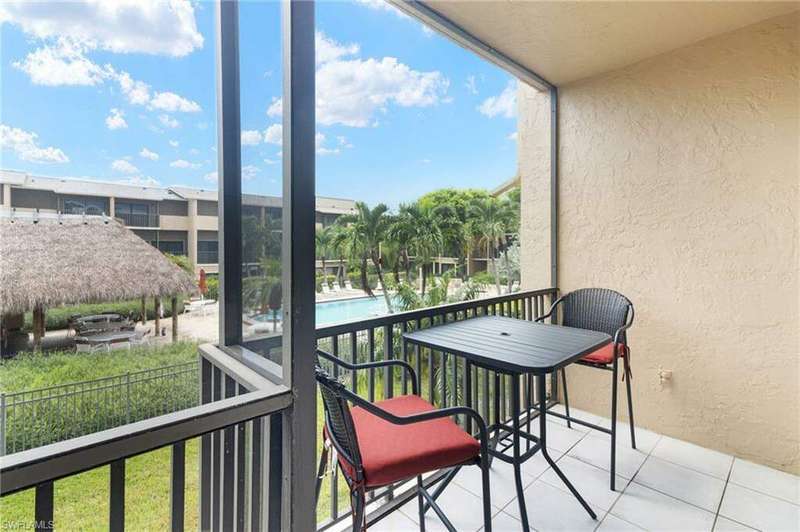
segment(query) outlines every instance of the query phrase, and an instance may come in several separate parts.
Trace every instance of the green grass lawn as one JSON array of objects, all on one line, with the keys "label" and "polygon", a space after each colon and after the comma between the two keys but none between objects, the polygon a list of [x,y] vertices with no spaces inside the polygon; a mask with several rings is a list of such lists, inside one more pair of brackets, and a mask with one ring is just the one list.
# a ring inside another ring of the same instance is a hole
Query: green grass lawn
[{"label": "green grass lawn", "polygon": [[[85,353],[58,353],[47,355],[26,355],[4,362],[0,368],[0,389],[9,391],[105,376],[194,360],[197,355],[197,345],[188,343],[180,343],[152,349],[91,354]],[[126,527],[130,530],[163,530],[169,528],[170,480],[170,448],[164,448],[126,460]],[[103,530],[108,528],[109,467],[106,466],[55,482],[54,517],[59,528],[70,530]],[[186,501],[185,521],[187,529],[198,529],[199,440],[187,441],[186,456]],[[34,493],[33,489],[0,499],[0,528],[20,525],[30,529],[33,521]],[[323,521],[331,516],[331,481],[329,477],[324,480],[317,510],[318,521]],[[338,507],[340,515],[349,513],[349,490],[340,474],[338,484]],[[383,399],[383,371],[375,371],[375,400]],[[317,399],[317,435],[321,434],[323,423],[323,408],[319,393]],[[358,391],[367,397],[368,383],[368,372],[364,372],[359,380]],[[402,390],[400,376],[395,377],[395,395]],[[318,457],[323,442],[317,437]],[[425,367],[422,382],[426,381],[427,371]],[[423,385],[423,395],[427,397],[427,391]]]}]

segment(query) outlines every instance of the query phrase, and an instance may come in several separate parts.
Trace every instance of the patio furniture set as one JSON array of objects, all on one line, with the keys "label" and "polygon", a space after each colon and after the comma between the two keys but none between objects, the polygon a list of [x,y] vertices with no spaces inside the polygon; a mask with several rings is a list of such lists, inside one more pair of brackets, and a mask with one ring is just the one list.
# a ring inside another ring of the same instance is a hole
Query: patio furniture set
[{"label": "patio furniture set", "polygon": [[[464,405],[438,409],[420,396],[416,372],[408,362],[394,359],[353,365],[320,349],[317,357],[351,371],[398,367],[409,374],[413,393],[371,403],[350,390],[318,366],[317,375],[325,412],[324,443],[317,484],[318,493],[330,453],[350,486],[354,532],[365,528],[366,491],[417,478],[420,527],[424,531],[426,512],[432,508],[450,532],[456,529],[435,501],[463,465],[477,465],[482,472],[484,530],[491,532],[491,515],[489,469],[494,458],[512,464],[523,531],[529,528],[520,466],[539,452],[588,514],[596,520],[595,513],[550,456],[547,447],[547,415],[553,415],[610,435],[611,441],[610,489],[615,491],[617,378],[621,375],[626,384],[631,444],[635,448],[630,379],[630,353],[626,333],[634,321],[633,304],[623,295],[609,289],[589,288],[568,293],[554,302],[548,313],[534,321],[487,315],[406,332],[402,338],[408,343],[464,358],[466,374],[478,367],[509,376],[512,385],[510,421],[500,420],[499,395],[494,394],[494,420],[490,423],[473,408],[470,386],[464,390]],[[611,429],[607,429],[570,416],[565,369],[573,363],[611,372]],[[561,372],[565,413],[550,411],[554,403],[548,404],[546,376]],[[447,469],[432,492],[425,487],[423,475]],[[538,416],[539,434],[531,432],[531,422]],[[465,417],[462,427],[451,418],[458,415]],[[529,399],[525,408],[521,405],[523,396]]]},{"label": "patio furniture set", "polygon": [[92,352],[103,350],[110,351],[113,344],[126,343],[129,348],[133,345],[142,345],[147,343],[150,329],[137,331],[135,327],[135,322],[128,318],[114,313],[86,316],[74,316],[70,318],[70,327],[74,332],[77,351],[85,350]]}]

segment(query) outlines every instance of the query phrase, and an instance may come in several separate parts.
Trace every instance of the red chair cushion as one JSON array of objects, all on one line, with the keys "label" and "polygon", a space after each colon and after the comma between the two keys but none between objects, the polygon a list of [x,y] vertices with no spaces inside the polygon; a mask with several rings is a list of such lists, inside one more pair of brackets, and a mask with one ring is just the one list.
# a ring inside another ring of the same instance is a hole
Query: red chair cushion
[{"label": "red chair cushion", "polygon": [[585,356],[580,360],[595,364],[609,364],[613,362],[615,346],[617,351],[617,356],[624,357],[625,355],[625,346],[621,343],[613,344],[615,343],[610,343],[604,346]]},{"label": "red chair cushion", "polygon": [[[372,488],[386,485],[424,473],[463,463],[479,455],[480,445],[478,441],[463,430],[450,418],[444,418],[406,425],[395,425],[376,416],[359,407],[354,407],[351,411],[363,464],[366,487]],[[374,403],[379,407],[397,416],[405,416],[438,409],[417,395],[406,395]],[[353,470],[351,465],[340,459],[343,467],[351,474]]]}]

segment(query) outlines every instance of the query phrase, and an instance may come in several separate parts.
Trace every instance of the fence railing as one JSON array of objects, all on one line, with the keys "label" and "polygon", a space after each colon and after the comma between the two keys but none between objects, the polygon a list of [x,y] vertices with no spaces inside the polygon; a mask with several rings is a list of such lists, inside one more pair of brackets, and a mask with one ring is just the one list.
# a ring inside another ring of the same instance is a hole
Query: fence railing
[{"label": "fence railing", "polygon": [[122,220],[125,226],[140,227],[159,227],[160,222],[158,214],[128,213],[115,213],[115,217]]},{"label": "fence railing", "polygon": [[198,386],[199,378],[199,362],[193,361],[185,363],[127,373],[115,376],[11,393],[0,394],[0,455],[9,454],[57,442],[188,408],[199,404]]},{"label": "fence railing", "polygon": [[[531,320],[545,314],[558,293],[555,288],[518,292],[495,297],[450,304],[318,328],[316,332],[318,347],[352,363],[393,359],[399,359],[413,365],[419,380],[421,396],[438,407],[465,405],[473,407],[487,420],[509,421],[511,399],[511,378],[473,366],[469,372],[465,370],[464,360],[452,355],[416,346],[410,346],[401,340],[404,332],[485,315],[498,315]],[[341,379],[353,391],[372,401],[409,393],[408,372],[396,373],[393,368],[382,368],[358,372],[343,370],[333,365],[323,364],[333,376]],[[323,530],[350,516],[349,493],[338,471],[334,470],[323,483],[317,507],[318,530]],[[370,502],[385,502],[377,512],[384,514],[394,507],[405,503],[413,493],[397,494],[394,486],[372,492]],[[535,396],[533,379],[525,378],[523,404],[529,411]],[[550,381],[550,394],[556,383]]]}]

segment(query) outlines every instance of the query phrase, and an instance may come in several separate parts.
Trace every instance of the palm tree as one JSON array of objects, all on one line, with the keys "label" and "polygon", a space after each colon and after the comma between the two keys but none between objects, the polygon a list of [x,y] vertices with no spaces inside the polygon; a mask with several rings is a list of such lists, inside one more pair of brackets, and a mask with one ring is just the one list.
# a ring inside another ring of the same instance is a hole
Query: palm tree
[{"label": "palm tree", "polygon": [[441,249],[443,242],[442,232],[439,226],[437,218],[432,210],[417,207],[416,212],[415,225],[415,229],[411,247],[415,256],[415,261],[421,268],[422,275],[421,294],[425,295],[427,280],[427,268],[433,261],[434,254]]},{"label": "palm tree", "polygon": [[495,279],[495,283],[498,295],[501,293],[498,269],[496,263],[496,252],[499,241],[504,237],[507,226],[508,215],[500,200],[495,197],[489,197],[475,202],[470,209],[470,214],[474,230],[481,242],[487,246],[492,269]]},{"label": "palm tree", "polygon": [[260,268],[262,273],[260,275],[248,277],[243,280],[243,297],[246,309],[264,314],[274,305],[275,293],[276,287],[279,287],[281,283],[281,265],[279,260],[272,258],[265,258],[260,261]]},{"label": "palm tree", "polygon": [[367,266],[367,257],[361,236],[359,231],[355,224],[357,219],[356,215],[345,215],[338,218],[336,222],[338,227],[334,233],[332,245],[354,262],[358,262],[360,273],[361,287],[369,297],[374,296],[368,281]]},{"label": "palm tree", "polygon": [[401,204],[399,208],[399,213],[394,218],[389,228],[388,236],[396,243],[399,250],[401,261],[406,274],[406,281],[410,281],[410,276],[411,264],[409,251],[413,241],[416,232],[419,209],[418,204]]},{"label": "palm tree", "polygon": [[356,213],[352,224],[359,239],[366,256],[370,258],[376,271],[383,293],[389,314],[393,312],[392,301],[384,282],[380,249],[382,243],[386,238],[389,226],[388,207],[381,203],[371,209],[365,202],[356,202]]},{"label": "palm tree", "polygon": [[316,251],[316,255],[320,258],[322,265],[323,282],[327,284],[326,256],[330,251],[334,235],[330,227],[322,227],[324,228],[317,229],[315,235]]},{"label": "palm tree", "polygon": [[343,225],[335,224],[328,227],[330,234],[330,242],[328,247],[330,254],[338,259],[338,263],[337,280],[342,287],[346,283],[344,278],[346,273],[345,268],[345,239],[341,237],[344,230]]}]

